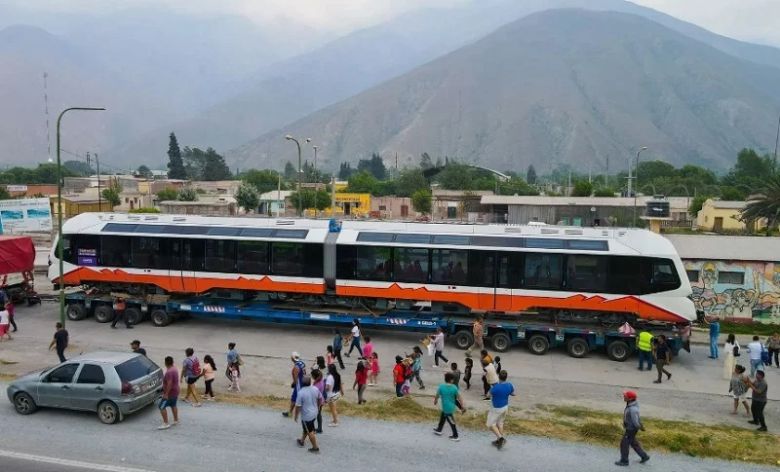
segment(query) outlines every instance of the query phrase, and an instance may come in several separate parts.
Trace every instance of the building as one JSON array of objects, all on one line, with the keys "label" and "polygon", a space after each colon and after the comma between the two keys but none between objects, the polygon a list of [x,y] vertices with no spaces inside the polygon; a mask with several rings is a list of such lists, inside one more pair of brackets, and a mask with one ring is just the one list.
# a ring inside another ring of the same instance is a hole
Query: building
[{"label": "building", "polygon": [[216,197],[212,198],[206,197],[200,197],[199,201],[164,201],[157,203],[162,213],[171,214],[210,216],[234,216],[238,214],[237,209],[237,204],[233,198],[229,197]]},{"label": "building", "polygon": [[414,210],[411,202],[411,198],[407,197],[384,196],[382,197],[372,197],[371,202],[371,208],[370,215],[372,218],[391,219],[415,219],[421,215]]},{"label": "building", "polygon": [[715,315],[728,319],[738,319],[780,324],[780,237],[696,235],[665,235],[675,247],[683,261],[693,292],[695,304],[708,315]]},{"label": "building", "polygon": [[227,195],[234,196],[237,192],[241,182],[240,180],[224,180],[222,181],[192,181],[190,186],[199,193],[204,193],[210,195]]},{"label": "building", "polygon": [[47,197],[57,194],[57,184],[28,184],[16,185],[10,184],[3,186],[12,198],[31,198],[42,195],[42,196]]},{"label": "building", "polygon": [[[746,223],[739,220],[741,210],[745,208],[748,202],[740,201],[726,201],[711,199],[707,199],[697,214],[696,223],[697,228],[701,231],[722,232],[745,232],[747,229]],[[760,230],[766,227],[766,221],[762,219],[753,223],[752,227],[752,231]]]},{"label": "building", "polygon": [[474,223],[487,222],[493,221],[491,216],[490,207],[481,202],[483,198],[494,195],[493,191],[468,191],[435,189],[432,192],[432,217],[433,221],[457,221]]},{"label": "building", "polygon": [[[88,195],[62,195],[62,210],[63,218],[66,219],[82,213],[105,211],[112,211],[109,204],[105,200],[99,201],[96,196]],[[53,218],[57,218],[58,210],[57,196],[50,196],[51,206],[51,211]]]},{"label": "building", "polygon": [[294,191],[283,190],[279,191],[275,190],[259,194],[259,202],[258,214],[268,216],[282,216],[286,215],[288,211],[293,212],[296,210],[291,205],[289,200]]},{"label": "building", "polygon": [[325,214],[331,216],[357,217],[359,218],[368,217],[372,207],[371,206],[372,196],[368,193],[358,193],[336,192],[334,198],[335,202],[335,206],[325,210]]}]

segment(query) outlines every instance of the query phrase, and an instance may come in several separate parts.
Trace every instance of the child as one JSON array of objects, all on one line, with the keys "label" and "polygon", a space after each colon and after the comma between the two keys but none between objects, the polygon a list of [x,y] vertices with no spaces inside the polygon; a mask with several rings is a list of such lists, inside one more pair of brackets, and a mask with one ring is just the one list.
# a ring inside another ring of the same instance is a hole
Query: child
[{"label": "child", "polygon": [[368,384],[369,386],[373,386],[377,385],[377,382],[380,371],[380,368],[378,358],[378,354],[375,352],[373,352],[370,362],[370,366]]},{"label": "child", "polygon": [[355,376],[355,380],[353,384],[353,390],[357,388],[358,400],[358,405],[365,403],[365,400],[363,399],[363,395],[366,388],[367,376],[367,370],[365,366],[364,362],[358,362],[356,369]]},{"label": "child", "polygon": [[10,326],[14,327],[13,328],[13,332],[16,332],[18,329],[16,323],[14,319],[15,311],[15,307],[12,301],[9,299],[6,304],[6,309],[8,312]]},{"label": "child", "polygon": [[319,370],[324,371],[327,367],[325,359],[323,356],[317,356],[316,359],[316,363]]},{"label": "child", "polygon": [[365,336],[365,343],[363,347],[363,354],[362,358],[367,359],[371,359],[371,358],[373,351],[373,345],[371,341],[371,337],[367,336]]},{"label": "child", "polygon": [[459,383],[461,378],[461,372],[458,368],[458,364],[454,362],[452,363],[451,364],[451,372],[453,375],[453,384],[458,387],[459,387]]},{"label": "child", "polygon": [[426,389],[420,375],[422,367],[423,353],[419,346],[415,346],[413,349],[414,351],[411,357],[413,360],[412,366],[413,378],[417,380],[420,390]]},{"label": "child", "polygon": [[336,359],[332,345],[328,345],[326,348],[326,357],[325,355],[326,366],[328,366],[334,363]]},{"label": "child", "polygon": [[203,398],[209,401],[214,401],[214,395],[212,385],[214,381],[216,372],[216,368],[215,363],[211,355],[206,355],[204,358],[204,365],[202,369],[203,376],[205,381],[205,390]]},{"label": "child", "polygon": [[502,371],[503,370],[501,366],[501,360],[500,356],[495,356],[493,360],[494,365],[497,373]]},{"label": "child", "polygon": [[401,387],[401,392],[404,397],[410,394],[411,386],[411,380],[414,375],[412,366],[413,364],[413,359],[407,356],[403,361],[404,377],[404,381]]},{"label": "child", "polygon": [[744,405],[747,416],[751,416],[751,409],[746,399],[746,395],[749,389],[747,381],[748,379],[745,373],[745,367],[741,365],[736,365],[730,382],[729,391],[732,395],[734,403],[734,407],[731,414],[735,415],[738,414],[738,409],[740,401]]},{"label": "child", "polygon": [[466,385],[466,390],[470,389],[470,382],[472,375],[473,363],[473,359],[468,356],[465,360],[465,368],[463,380]]},{"label": "child", "polygon": [[240,377],[237,363],[230,364],[230,370],[231,384],[228,391],[233,391],[240,392],[239,377]]},{"label": "child", "polygon": [[434,434],[441,435],[445,422],[449,423],[453,434],[448,438],[453,441],[459,441],[458,431],[455,423],[454,414],[456,409],[460,405],[462,410],[463,403],[457,387],[452,384],[453,376],[451,372],[447,372],[444,377],[444,383],[439,386],[434,399],[435,406],[441,398],[442,402],[440,419],[438,425],[434,430]]}]

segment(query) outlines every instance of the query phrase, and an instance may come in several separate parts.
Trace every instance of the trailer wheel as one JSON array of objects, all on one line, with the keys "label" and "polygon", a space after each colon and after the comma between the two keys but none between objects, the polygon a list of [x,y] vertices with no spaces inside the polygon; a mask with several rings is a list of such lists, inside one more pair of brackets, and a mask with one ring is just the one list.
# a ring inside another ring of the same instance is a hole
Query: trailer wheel
[{"label": "trailer wheel", "polygon": [[106,323],[112,321],[114,317],[114,312],[112,306],[103,304],[95,307],[94,312],[94,316],[96,321],[100,323]]},{"label": "trailer wheel", "polygon": [[454,341],[457,348],[464,350],[468,348],[473,345],[474,341],[473,334],[466,330],[461,330],[456,333],[454,337]]},{"label": "trailer wheel", "polygon": [[79,321],[85,319],[87,316],[87,309],[83,304],[79,303],[72,303],[67,305],[66,311],[66,315],[69,320],[74,321]]},{"label": "trailer wheel", "polygon": [[129,324],[134,325],[139,324],[143,319],[143,315],[139,308],[132,307],[125,309],[125,318]]},{"label": "trailer wheel", "polygon": [[578,337],[570,338],[567,344],[567,350],[570,356],[576,358],[581,358],[585,357],[588,353],[590,349],[588,342],[584,338]]},{"label": "trailer wheel", "polygon": [[529,350],[532,354],[539,355],[544,355],[549,349],[549,340],[545,335],[537,334],[530,337],[528,341],[528,346]]},{"label": "trailer wheel", "polygon": [[504,352],[508,351],[511,345],[511,340],[508,334],[504,332],[500,332],[495,334],[491,338],[491,343],[495,351],[500,352]]},{"label": "trailer wheel", "polygon": [[154,325],[158,327],[163,327],[168,325],[172,322],[172,318],[170,314],[166,310],[162,309],[154,309],[151,314],[151,320]]},{"label": "trailer wheel", "polygon": [[631,349],[627,343],[623,341],[618,340],[610,343],[607,348],[607,355],[611,360],[619,362],[623,362],[627,360],[631,353]]}]

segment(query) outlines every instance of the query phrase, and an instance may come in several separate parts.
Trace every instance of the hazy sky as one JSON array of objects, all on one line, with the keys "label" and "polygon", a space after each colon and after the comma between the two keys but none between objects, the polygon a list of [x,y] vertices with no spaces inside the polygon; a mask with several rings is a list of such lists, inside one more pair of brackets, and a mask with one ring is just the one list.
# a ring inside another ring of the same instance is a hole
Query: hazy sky
[{"label": "hazy sky", "polygon": [[[325,32],[340,34],[346,33],[354,29],[371,25],[414,8],[456,5],[473,2],[482,2],[486,0],[0,0],[0,4],[5,3],[57,11],[81,10],[85,12],[105,12],[139,5],[150,6],[163,4],[189,12],[207,14],[228,12],[247,16],[261,24],[279,18],[291,19]],[[647,6],[701,26],[717,33],[743,40],[770,44],[780,47],[780,0],[632,0],[638,4]]]}]

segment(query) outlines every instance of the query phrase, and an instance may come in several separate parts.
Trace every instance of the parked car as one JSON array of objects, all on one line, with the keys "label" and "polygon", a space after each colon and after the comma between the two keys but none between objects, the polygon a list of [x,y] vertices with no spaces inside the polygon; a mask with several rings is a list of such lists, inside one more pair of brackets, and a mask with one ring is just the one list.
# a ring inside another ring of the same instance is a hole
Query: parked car
[{"label": "parked car", "polygon": [[145,356],[136,353],[116,352],[95,352],[78,356],[56,366],[26,375],[12,382],[7,389],[8,397],[18,413],[25,415],[33,413],[40,407],[47,407],[97,412],[99,420],[106,424],[112,424],[122,420],[124,416],[139,410],[154,402],[161,395],[163,374],[162,369]]}]

